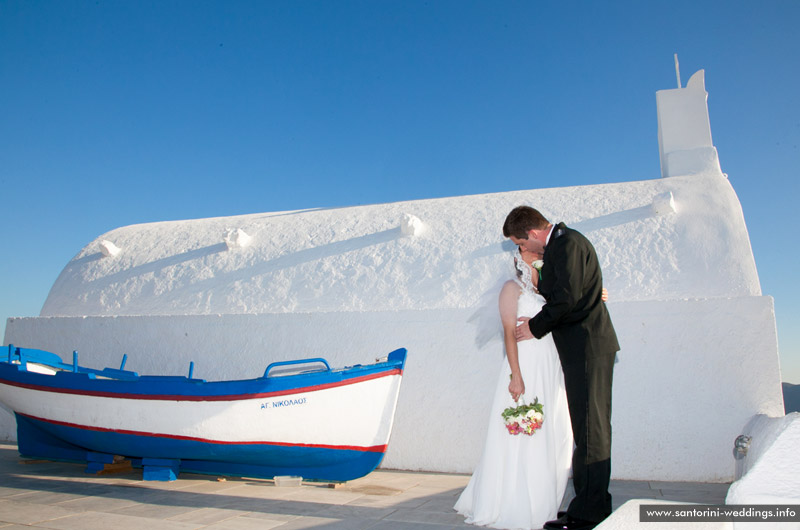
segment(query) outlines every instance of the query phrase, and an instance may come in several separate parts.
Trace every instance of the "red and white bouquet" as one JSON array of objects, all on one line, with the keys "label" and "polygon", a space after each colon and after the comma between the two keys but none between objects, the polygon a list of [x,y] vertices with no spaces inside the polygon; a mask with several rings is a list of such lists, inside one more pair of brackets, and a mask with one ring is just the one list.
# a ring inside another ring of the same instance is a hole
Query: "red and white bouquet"
[{"label": "red and white bouquet", "polygon": [[532,404],[521,403],[515,407],[508,407],[502,413],[503,420],[506,427],[510,434],[515,435],[521,434],[532,435],[542,426],[544,419],[543,410],[543,406],[536,397]]}]

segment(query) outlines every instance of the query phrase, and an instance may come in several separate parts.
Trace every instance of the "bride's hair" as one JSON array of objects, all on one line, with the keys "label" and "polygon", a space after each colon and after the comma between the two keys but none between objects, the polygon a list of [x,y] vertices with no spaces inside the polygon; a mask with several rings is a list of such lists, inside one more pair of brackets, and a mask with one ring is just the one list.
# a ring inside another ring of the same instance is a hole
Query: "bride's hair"
[{"label": "bride's hair", "polygon": [[514,236],[519,239],[528,239],[528,231],[532,229],[541,230],[547,228],[550,224],[548,220],[537,210],[528,206],[518,206],[511,211],[507,216],[503,226],[503,236],[508,237]]}]

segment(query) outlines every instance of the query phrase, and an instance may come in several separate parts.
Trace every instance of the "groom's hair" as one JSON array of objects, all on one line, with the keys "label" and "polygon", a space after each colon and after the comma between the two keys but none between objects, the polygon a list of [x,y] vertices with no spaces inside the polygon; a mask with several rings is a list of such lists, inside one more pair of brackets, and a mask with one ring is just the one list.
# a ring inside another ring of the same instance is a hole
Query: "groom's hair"
[{"label": "groom's hair", "polygon": [[548,220],[537,210],[528,206],[518,206],[511,211],[507,216],[503,226],[503,235],[508,238],[512,236],[521,239],[528,239],[528,231],[532,229],[541,230],[547,228],[550,224]]}]

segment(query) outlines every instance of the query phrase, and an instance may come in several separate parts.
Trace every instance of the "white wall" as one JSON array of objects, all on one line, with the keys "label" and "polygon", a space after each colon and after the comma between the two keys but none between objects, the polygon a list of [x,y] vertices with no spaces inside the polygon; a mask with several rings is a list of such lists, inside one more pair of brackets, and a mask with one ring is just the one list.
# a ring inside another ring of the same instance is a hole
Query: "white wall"
[{"label": "white wall", "polygon": [[[420,310],[316,313],[311,314],[78,317],[49,317],[9,319],[5,341],[51,350],[70,360],[72,348],[79,350],[81,365],[117,367],[124,352],[129,355],[126,368],[149,374],[187,374],[190,360],[195,362],[195,377],[214,379],[253,377],[260,375],[270,361],[303,357],[326,357],[336,366],[368,362],[398,347],[407,347],[409,354],[389,450],[383,468],[468,473],[478,461],[487,421],[501,421],[487,416],[494,385],[503,361],[499,339],[479,350],[475,347],[469,309]],[[749,418],[761,411],[774,415],[782,411],[772,299],[766,296],[693,300],[613,302],[609,307],[623,347],[615,369],[613,419],[613,477],[622,479],[708,481],[732,480],[735,467],[731,455],[733,441]],[[13,436],[13,417],[0,417],[1,435]]]}]

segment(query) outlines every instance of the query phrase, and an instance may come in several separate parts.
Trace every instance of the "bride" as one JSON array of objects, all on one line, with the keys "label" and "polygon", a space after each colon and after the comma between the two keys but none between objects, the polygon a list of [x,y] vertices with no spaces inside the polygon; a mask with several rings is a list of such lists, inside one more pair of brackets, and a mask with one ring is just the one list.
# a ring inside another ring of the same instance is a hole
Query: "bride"
[{"label": "bride", "polygon": [[[531,265],[542,256],[519,248],[513,253],[517,278],[505,283],[499,297],[499,310],[502,323],[506,357],[498,377],[483,454],[467,486],[454,506],[455,510],[466,517],[466,523],[505,529],[522,529],[541,528],[546,521],[555,519],[567,485],[573,448],[573,440],[562,371],[557,351],[550,334],[541,339],[516,342],[514,331],[519,317],[533,317],[545,303],[536,290],[540,273]],[[542,427],[532,435],[511,435],[505,427],[501,414],[503,410],[521,399],[526,403],[533,403],[536,398],[544,406],[544,421]]]}]

